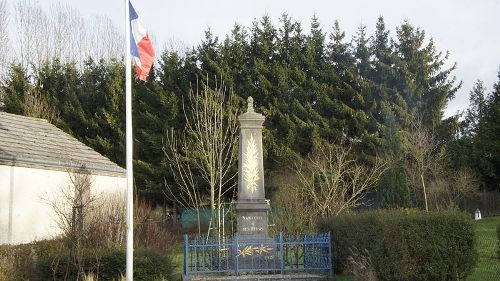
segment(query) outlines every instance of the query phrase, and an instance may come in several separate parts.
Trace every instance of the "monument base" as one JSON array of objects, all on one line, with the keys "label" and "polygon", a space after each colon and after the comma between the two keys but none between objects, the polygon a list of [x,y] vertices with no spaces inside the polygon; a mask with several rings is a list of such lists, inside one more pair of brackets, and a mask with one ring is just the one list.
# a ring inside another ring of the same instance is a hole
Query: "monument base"
[{"label": "monument base", "polygon": [[183,276],[183,281],[228,281],[232,280],[251,281],[299,281],[326,281],[334,279],[323,275],[310,274],[306,273],[297,273],[293,274],[288,274],[280,275],[282,274],[264,275],[251,275],[229,276],[212,276],[208,275],[198,276],[188,276],[190,277]]},{"label": "monument base", "polygon": [[259,235],[267,238],[268,232],[268,212],[270,207],[264,199],[257,200],[239,200],[236,206],[237,222],[237,233],[240,235]]},{"label": "monument base", "polygon": [[238,263],[238,272],[251,272],[256,271],[274,273],[280,270],[280,263],[279,258],[277,255],[277,247],[280,245],[273,239],[264,235],[246,234],[237,234],[238,251],[237,255]]}]

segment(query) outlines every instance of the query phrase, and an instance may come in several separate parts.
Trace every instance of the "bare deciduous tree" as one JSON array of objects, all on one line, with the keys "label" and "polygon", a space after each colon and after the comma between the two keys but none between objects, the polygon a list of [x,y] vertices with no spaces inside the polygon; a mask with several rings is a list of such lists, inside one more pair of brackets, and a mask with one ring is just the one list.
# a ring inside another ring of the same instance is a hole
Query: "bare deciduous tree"
[{"label": "bare deciduous tree", "polygon": [[31,89],[31,90],[27,92],[24,98],[24,101],[22,105],[24,115],[30,117],[46,119],[50,123],[56,122],[59,118],[59,114],[55,106],[51,105],[47,98],[40,93],[40,92],[35,89]]},{"label": "bare deciduous tree", "polygon": [[[7,69],[7,63],[9,59],[9,36],[8,32],[9,12],[7,2],[6,0],[1,0],[0,3],[0,54],[2,54],[0,57],[0,78],[2,78],[5,73]],[[0,100],[1,102],[1,95]]]},{"label": "bare deciduous tree", "polygon": [[176,136],[173,128],[166,137],[166,143],[163,147],[164,154],[169,164],[170,168],[173,173],[174,178],[177,188],[175,188],[165,180],[165,192],[166,197],[173,201],[178,203],[183,209],[195,209],[197,216],[197,222],[198,234],[201,235],[201,225],[200,210],[203,200],[202,194],[188,158],[189,148],[185,135]]},{"label": "bare deciduous tree", "polygon": [[[69,184],[61,188],[60,192],[48,198],[44,198],[51,207],[55,214],[55,219],[57,224],[68,242],[70,254],[71,262],[78,271],[77,280],[82,280],[84,273],[84,245],[88,230],[89,215],[94,207],[93,205],[98,198],[92,191],[92,187],[93,181],[92,176],[85,166],[81,166],[77,171],[68,171],[69,177]],[[68,269],[65,274],[69,274]]]},{"label": "bare deciduous tree", "polygon": [[271,210],[270,218],[273,224],[274,228],[269,228],[276,233],[280,231],[290,235],[297,235],[302,234],[308,230],[313,229],[315,225],[313,219],[316,213],[310,207],[307,196],[297,184],[298,181],[297,176],[292,170],[281,174],[272,174],[266,182],[266,186],[277,186],[278,190],[272,194],[271,200],[272,212]]},{"label": "bare deciduous tree", "polygon": [[444,151],[440,151],[440,145],[432,131],[425,127],[420,119],[413,122],[413,127],[411,131],[406,133],[405,140],[405,147],[408,159],[406,167],[407,174],[410,176],[410,181],[413,187],[418,189],[419,185],[422,189],[424,199],[425,209],[428,213],[429,210],[426,186],[426,177],[432,167],[436,167],[440,163],[444,156]]},{"label": "bare deciduous tree", "polygon": [[449,170],[445,169],[444,164],[440,163],[441,167],[437,170],[433,169],[431,179],[430,177],[428,191],[429,197],[428,199],[430,208],[431,208],[437,211],[451,209],[458,209],[461,201],[465,198],[470,198],[478,195],[479,185],[479,181],[477,175],[471,170],[467,168],[463,168],[458,170]]},{"label": "bare deciduous tree", "polygon": [[107,61],[113,59],[119,59],[123,53],[122,42],[123,42],[121,33],[115,26],[110,18],[102,15],[98,15],[93,17],[89,25],[91,31],[87,32],[88,38],[88,53],[86,56],[96,57]]},{"label": "bare deciduous tree", "polygon": [[87,229],[89,233],[87,240],[90,245],[99,247],[104,246],[121,246],[125,245],[126,233],[126,201],[125,194],[107,194],[102,196],[93,203],[94,207],[88,215]]},{"label": "bare deciduous tree", "polygon": [[120,59],[123,53],[122,48],[123,36],[109,18],[98,14],[90,19],[84,19],[78,11],[66,4],[60,4],[52,5],[49,12],[44,11],[36,1],[30,0],[21,0],[14,5],[12,36],[14,42],[15,60],[25,68],[31,70],[40,66],[45,62],[56,58],[63,63],[75,61],[80,68],[84,68],[84,61],[91,57],[96,60],[105,60]]},{"label": "bare deciduous tree", "polygon": [[[192,90],[188,93],[187,102],[182,105],[186,122],[184,135],[178,136],[172,133],[167,139],[167,144],[164,150],[167,158],[172,163],[171,168],[177,178],[177,182],[182,190],[182,194],[187,195],[187,199],[181,200],[194,205],[201,202],[200,192],[195,184],[193,172],[198,172],[203,180],[209,187],[210,204],[212,212],[212,226],[220,239],[222,235],[222,207],[224,194],[235,186],[234,179],[237,173],[230,173],[236,160],[237,128],[236,122],[237,112],[230,106],[233,94],[228,94],[223,82],[216,83],[215,88],[211,90],[207,76],[207,81],[203,83],[201,91],[197,86],[196,92]],[[179,153],[179,145],[181,149],[182,153]]]},{"label": "bare deciduous tree", "polygon": [[23,0],[16,3],[14,7],[14,18],[16,33],[17,44],[15,45],[17,54],[17,58],[19,62],[25,69],[33,66],[39,66],[48,59],[51,52],[50,48],[54,45],[51,44],[51,28],[49,19],[38,3],[30,0]]},{"label": "bare deciduous tree", "polygon": [[386,166],[379,158],[370,166],[359,163],[352,154],[351,148],[331,144],[327,144],[315,151],[305,160],[298,162],[295,167],[295,171],[298,177],[300,192],[304,193],[310,209],[315,211],[315,215],[320,216],[324,216],[337,215],[346,210],[360,205],[360,201],[368,191],[375,187],[382,174],[386,169]]}]

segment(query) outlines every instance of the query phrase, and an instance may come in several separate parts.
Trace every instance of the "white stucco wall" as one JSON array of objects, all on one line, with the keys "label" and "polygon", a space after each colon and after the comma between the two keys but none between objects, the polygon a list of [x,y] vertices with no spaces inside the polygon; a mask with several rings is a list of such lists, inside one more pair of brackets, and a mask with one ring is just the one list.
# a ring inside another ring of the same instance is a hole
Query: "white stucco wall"
[{"label": "white stucco wall", "polygon": [[[68,186],[70,182],[70,178],[68,172],[24,167],[19,167],[0,165],[0,244],[14,244],[27,243],[32,241],[53,238],[61,233],[57,226],[53,209],[47,201],[52,201],[60,193],[63,188]],[[126,180],[125,176],[118,177],[98,175],[92,175],[92,180],[93,184],[92,188],[93,192],[99,196],[114,193],[122,195],[125,199],[126,189]]]}]

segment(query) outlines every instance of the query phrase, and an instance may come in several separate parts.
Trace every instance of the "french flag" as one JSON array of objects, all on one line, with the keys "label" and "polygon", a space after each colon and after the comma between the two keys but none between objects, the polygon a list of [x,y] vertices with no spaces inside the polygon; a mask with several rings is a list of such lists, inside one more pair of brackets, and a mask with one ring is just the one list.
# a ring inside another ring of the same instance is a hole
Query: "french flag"
[{"label": "french flag", "polygon": [[133,58],[136,71],[139,79],[145,81],[147,78],[152,66],[154,58],[154,51],[153,47],[146,30],[139,21],[139,17],[134,9],[132,5],[129,0],[130,18],[130,30],[131,34],[130,38],[131,50],[131,54]]}]

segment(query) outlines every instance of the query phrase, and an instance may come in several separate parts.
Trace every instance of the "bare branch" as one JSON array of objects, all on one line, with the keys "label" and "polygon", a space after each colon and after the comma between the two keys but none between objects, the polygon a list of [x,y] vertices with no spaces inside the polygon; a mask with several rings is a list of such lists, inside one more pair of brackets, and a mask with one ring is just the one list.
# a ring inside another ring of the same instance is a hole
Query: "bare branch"
[{"label": "bare branch", "polygon": [[170,186],[166,190],[167,197],[175,197],[186,206],[200,206],[202,197],[199,186],[195,185],[194,178],[199,175],[210,189],[210,204],[212,211],[212,224],[216,230],[220,230],[221,224],[221,209],[224,194],[233,189],[236,184],[235,178],[237,173],[230,173],[236,161],[237,135],[236,117],[238,113],[230,106],[233,94],[227,94],[227,89],[222,81],[215,80],[215,86],[213,90],[209,85],[209,80],[207,76],[203,84],[196,83],[196,91],[190,90],[187,96],[187,100],[183,102],[183,109],[185,120],[185,130],[182,135],[175,134],[172,130],[167,137],[166,145],[164,145],[164,152],[169,162],[177,184],[181,190],[179,194],[174,194]]}]

